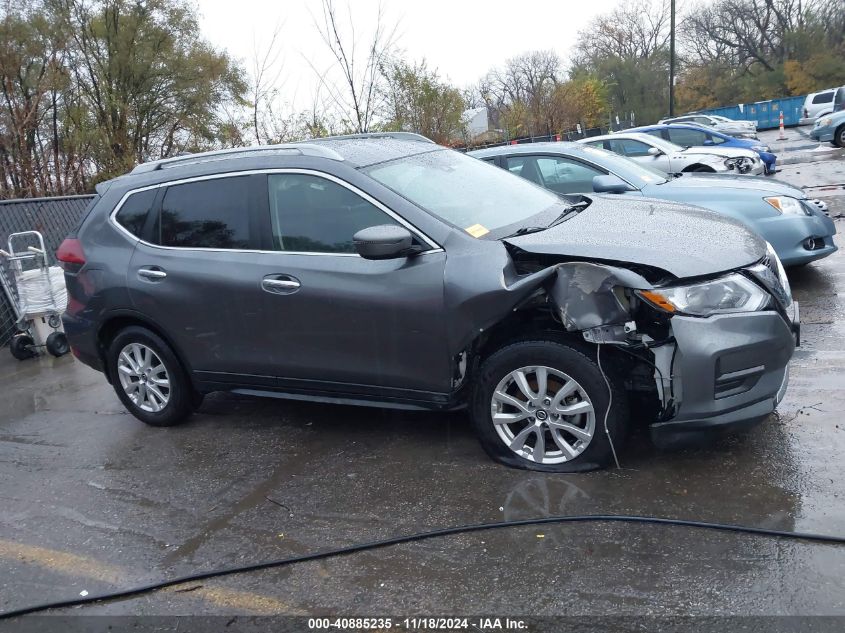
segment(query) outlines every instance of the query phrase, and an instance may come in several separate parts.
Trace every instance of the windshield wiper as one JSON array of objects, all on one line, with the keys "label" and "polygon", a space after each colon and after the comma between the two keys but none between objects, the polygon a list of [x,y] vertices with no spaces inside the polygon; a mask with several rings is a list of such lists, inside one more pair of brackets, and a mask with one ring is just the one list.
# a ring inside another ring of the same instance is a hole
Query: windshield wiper
[{"label": "windshield wiper", "polygon": [[567,206],[559,216],[548,225],[548,228],[553,227],[567,220],[572,216],[582,211],[591,204],[591,200],[586,199]]},{"label": "windshield wiper", "polygon": [[557,225],[569,218],[570,216],[578,213],[591,204],[591,200],[586,199],[566,206],[561,214],[556,217],[549,225],[544,227],[540,226],[535,226],[521,227],[512,233],[499,239],[507,239],[513,237],[539,232]]},{"label": "windshield wiper", "polygon": [[541,231],[545,230],[548,227],[534,226],[530,226],[526,227],[522,227],[518,229],[512,233],[499,239],[506,239],[510,238],[524,235]]}]

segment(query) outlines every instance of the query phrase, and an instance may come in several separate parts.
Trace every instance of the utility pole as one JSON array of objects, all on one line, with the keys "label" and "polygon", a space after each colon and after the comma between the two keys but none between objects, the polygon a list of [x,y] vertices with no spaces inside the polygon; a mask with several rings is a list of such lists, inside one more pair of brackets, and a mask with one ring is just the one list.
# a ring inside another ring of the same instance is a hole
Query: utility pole
[{"label": "utility pole", "polygon": [[675,18],[676,14],[675,9],[675,0],[670,0],[670,75],[669,98],[669,115],[670,117],[674,116],[674,95],[675,73]]}]

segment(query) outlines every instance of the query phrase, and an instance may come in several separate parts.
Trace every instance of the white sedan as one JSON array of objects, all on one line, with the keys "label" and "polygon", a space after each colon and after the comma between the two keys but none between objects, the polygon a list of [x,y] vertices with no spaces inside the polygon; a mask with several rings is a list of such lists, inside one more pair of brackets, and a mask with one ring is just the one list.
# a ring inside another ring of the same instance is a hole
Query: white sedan
[{"label": "white sedan", "polygon": [[667,173],[700,172],[733,173],[747,175],[758,175],[763,173],[765,167],[758,154],[752,150],[719,146],[709,147],[681,147],[661,138],[642,133],[627,133],[621,132],[610,135],[584,138],[577,142],[611,151]]}]

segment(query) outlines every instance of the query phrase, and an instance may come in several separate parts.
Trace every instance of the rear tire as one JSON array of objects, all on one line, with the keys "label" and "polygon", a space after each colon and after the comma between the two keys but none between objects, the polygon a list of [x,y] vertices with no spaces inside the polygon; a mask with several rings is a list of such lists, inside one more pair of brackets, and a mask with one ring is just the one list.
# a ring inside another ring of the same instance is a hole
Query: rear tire
[{"label": "rear tire", "polygon": [[132,415],[148,425],[162,427],[175,425],[184,421],[193,412],[193,391],[184,369],[170,346],[160,337],[148,329],[138,326],[130,326],[120,331],[111,342],[106,355],[108,371],[117,396]]},{"label": "rear tire", "polygon": [[[604,428],[604,418],[609,402],[608,387],[595,360],[573,347],[547,340],[533,340],[514,343],[495,352],[481,366],[470,404],[471,420],[482,446],[492,458],[508,466],[546,472],[581,472],[604,467],[613,462],[613,449],[620,452],[628,426],[628,407],[626,395],[618,380],[608,374],[613,399],[607,421],[607,429],[613,440],[613,447]],[[606,370],[613,362],[603,357],[602,365]]]}]

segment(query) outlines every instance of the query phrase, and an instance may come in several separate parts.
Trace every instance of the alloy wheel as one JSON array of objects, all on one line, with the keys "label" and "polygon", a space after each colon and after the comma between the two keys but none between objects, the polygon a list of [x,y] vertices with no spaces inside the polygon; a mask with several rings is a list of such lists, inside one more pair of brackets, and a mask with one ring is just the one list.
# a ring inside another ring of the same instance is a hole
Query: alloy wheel
[{"label": "alloy wheel", "polygon": [[128,398],[139,408],[144,411],[155,413],[165,408],[170,398],[171,388],[168,371],[164,364],[155,352],[149,347],[140,343],[130,343],[123,348],[118,356],[117,368],[121,385]]},{"label": "alloy wheel", "polygon": [[508,373],[497,385],[491,399],[491,418],[495,429],[500,438],[513,452],[527,460],[541,464],[556,464],[573,460],[586,450],[593,438],[596,427],[596,419],[594,407],[584,388],[575,380],[563,372],[544,366],[525,366]]}]

